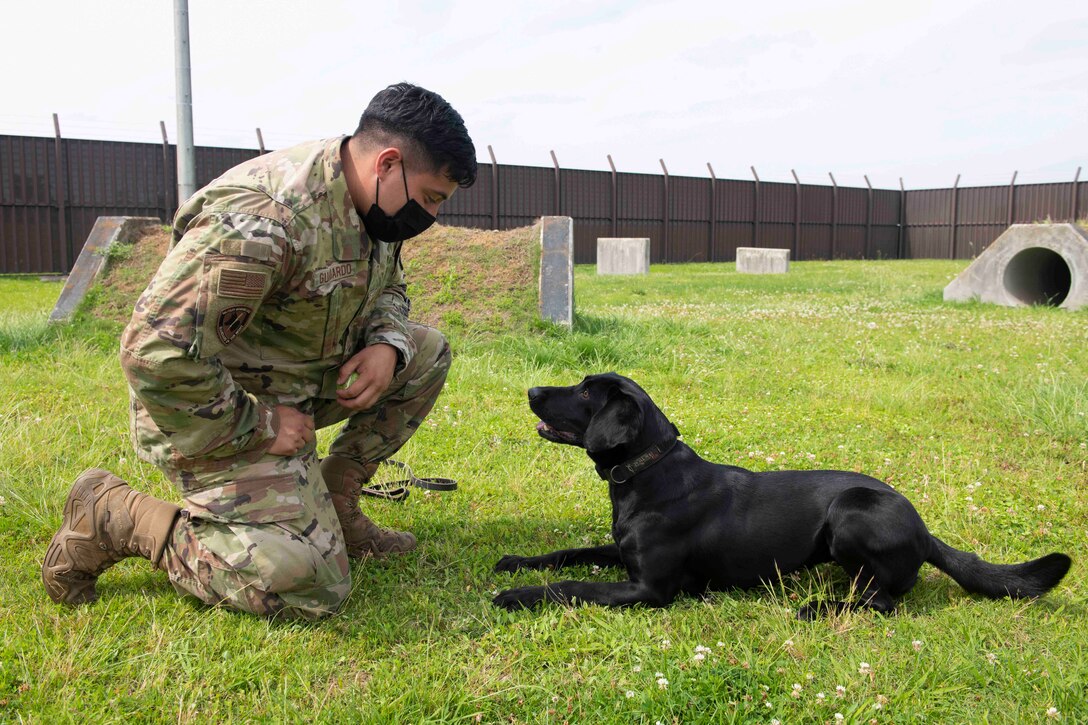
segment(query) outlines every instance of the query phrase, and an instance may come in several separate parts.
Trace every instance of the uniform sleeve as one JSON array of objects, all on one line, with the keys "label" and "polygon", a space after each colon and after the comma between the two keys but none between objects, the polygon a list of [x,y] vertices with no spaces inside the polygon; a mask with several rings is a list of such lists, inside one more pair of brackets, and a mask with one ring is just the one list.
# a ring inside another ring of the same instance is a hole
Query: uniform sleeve
[{"label": "uniform sleeve", "polygon": [[138,302],[121,341],[121,364],[132,391],[169,442],[185,457],[223,458],[270,447],[277,433],[273,410],[237,384],[216,356],[250,325],[263,301],[282,281],[282,273],[290,247],[282,227],[264,218],[231,213],[209,213],[196,218],[168,255]]},{"label": "uniform sleeve", "polygon": [[382,291],[376,301],[374,310],[367,322],[364,334],[364,344],[368,346],[378,343],[384,343],[393,346],[398,352],[397,372],[409,363],[416,353],[416,346],[413,338],[408,331],[407,324],[410,311],[410,303],[398,245],[395,253],[394,268],[390,282]]}]

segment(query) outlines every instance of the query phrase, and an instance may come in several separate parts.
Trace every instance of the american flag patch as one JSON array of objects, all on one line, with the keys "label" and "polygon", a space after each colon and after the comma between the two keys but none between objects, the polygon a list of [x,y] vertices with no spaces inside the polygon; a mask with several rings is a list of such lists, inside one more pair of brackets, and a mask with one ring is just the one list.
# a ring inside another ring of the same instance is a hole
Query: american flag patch
[{"label": "american flag patch", "polygon": [[221,269],[217,289],[217,295],[235,298],[258,299],[263,296],[268,273],[230,269]]}]

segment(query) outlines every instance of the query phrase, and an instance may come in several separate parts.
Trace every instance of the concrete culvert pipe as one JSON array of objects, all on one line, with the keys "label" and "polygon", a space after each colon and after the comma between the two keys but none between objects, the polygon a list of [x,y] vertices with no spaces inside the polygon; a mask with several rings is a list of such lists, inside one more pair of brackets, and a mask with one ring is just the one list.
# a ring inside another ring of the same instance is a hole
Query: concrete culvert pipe
[{"label": "concrete culvert pipe", "polygon": [[1009,262],[1005,270],[1003,282],[1007,291],[1023,303],[1030,305],[1060,306],[1070,291],[1072,277],[1069,265],[1061,255],[1051,249],[1040,247],[1026,249],[1016,254]]},{"label": "concrete culvert pipe", "polygon": [[944,300],[949,301],[978,301],[1014,307],[1041,305],[1073,310],[1088,307],[1088,231],[1070,223],[1013,225],[992,242],[977,258],[944,289]]}]

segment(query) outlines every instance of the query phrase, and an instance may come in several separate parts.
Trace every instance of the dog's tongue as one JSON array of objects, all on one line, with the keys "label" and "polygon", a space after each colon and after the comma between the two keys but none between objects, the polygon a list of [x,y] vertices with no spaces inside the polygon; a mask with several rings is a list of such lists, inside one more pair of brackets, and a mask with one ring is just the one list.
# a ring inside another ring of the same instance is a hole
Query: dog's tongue
[{"label": "dog's tongue", "polygon": [[537,431],[543,431],[550,428],[545,422],[541,421],[539,422],[538,422],[536,427]]}]

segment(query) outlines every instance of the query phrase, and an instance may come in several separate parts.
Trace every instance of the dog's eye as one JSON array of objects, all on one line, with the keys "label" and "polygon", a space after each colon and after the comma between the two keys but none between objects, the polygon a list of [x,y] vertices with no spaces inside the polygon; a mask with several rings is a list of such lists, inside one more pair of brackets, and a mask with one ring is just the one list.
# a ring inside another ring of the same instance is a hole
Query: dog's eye
[{"label": "dog's eye", "polygon": [[590,395],[589,391],[587,389],[582,391],[580,395],[583,399],[587,399],[591,396]]}]

